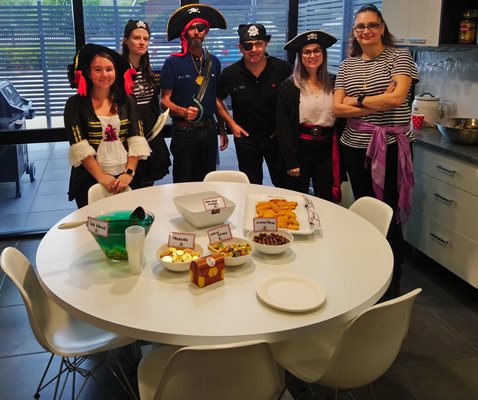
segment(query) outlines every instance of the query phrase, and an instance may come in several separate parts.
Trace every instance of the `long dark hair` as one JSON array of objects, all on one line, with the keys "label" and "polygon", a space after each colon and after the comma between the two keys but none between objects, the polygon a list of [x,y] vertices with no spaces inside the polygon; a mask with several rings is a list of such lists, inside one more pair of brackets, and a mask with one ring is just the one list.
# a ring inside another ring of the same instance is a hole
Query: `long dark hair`
[{"label": "long dark hair", "polygon": [[[381,39],[383,44],[386,46],[393,47],[395,46],[394,39],[393,35],[391,34],[385,21],[381,13],[376,6],[372,4],[368,4],[360,8],[357,12],[354,19],[356,18],[358,14],[365,12],[372,12],[376,14],[384,25],[384,32]],[[350,55],[353,57],[362,56],[363,51],[360,45],[355,37],[352,29],[350,37],[351,42],[350,49]]]},{"label": "long dark hair", "polygon": [[[155,86],[156,84],[150,61],[149,52],[148,50],[140,59],[140,67],[142,71],[142,77],[152,85]],[[129,56],[130,52],[128,47],[123,40],[122,47],[122,53],[123,57],[129,61]],[[129,34],[131,35],[132,30]],[[130,38],[128,36],[126,39]]]},{"label": "long dark hair", "polygon": [[110,111],[114,114],[118,113],[119,106],[125,102],[125,95],[120,88],[121,87],[118,83],[119,80],[123,79],[120,74],[118,70],[117,66],[112,56],[105,52],[101,52],[96,54],[92,57],[88,66],[88,72],[85,77],[87,84],[89,94],[93,84],[89,74],[93,60],[97,57],[101,57],[107,59],[112,62],[115,69],[115,80],[110,89],[109,98],[112,104]]},{"label": "long dark hair", "polygon": [[[297,54],[291,78],[293,81],[296,87],[305,89],[305,83],[308,77],[308,72],[304,66],[302,62],[301,49]],[[322,63],[317,71],[317,76],[318,80],[322,87],[325,93],[330,93],[332,89],[332,85],[327,69],[327,51],[325,47],[319,45],[322,51],[323,59]]]}]

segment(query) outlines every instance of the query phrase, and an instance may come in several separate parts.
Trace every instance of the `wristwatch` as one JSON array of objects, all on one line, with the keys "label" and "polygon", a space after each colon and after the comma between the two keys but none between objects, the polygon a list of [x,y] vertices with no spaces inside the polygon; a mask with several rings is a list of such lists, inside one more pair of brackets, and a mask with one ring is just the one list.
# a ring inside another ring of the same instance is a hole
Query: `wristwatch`
[{"label": "wristwatch", "polygon": [[124,173],[129,175],[133,176],[135,175],[135,171],[133,169],[129,168],[128,168],[126,169],[125,169]]},{"label": "wristwatch", "polygon": [[363,102],[366,96],[362,94],[357,97],[357,103],[359,107],[364,107]]}]

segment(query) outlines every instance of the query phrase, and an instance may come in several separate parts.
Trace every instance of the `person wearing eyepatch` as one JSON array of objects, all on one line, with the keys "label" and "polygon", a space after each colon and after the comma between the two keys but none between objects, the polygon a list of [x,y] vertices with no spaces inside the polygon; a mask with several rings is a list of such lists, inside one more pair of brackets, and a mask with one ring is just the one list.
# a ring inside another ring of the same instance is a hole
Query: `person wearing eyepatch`
[{"label": "person wearing eyepatch", "polygon": [[[284,187],[285,168],[281,158],[276,135],[275,124],[276,101],[280,84],[290,75],[292,68],[289,63],[267,54],[267,47],[271,37],[262,24],[243,24],[238,27],[239,42],[238,47],[243,56],[240,60],[225,68],[218,82],[217,94],[218,98],[218,110],[234,137],[239,169],[247,175],[251,183],[258,184],[263,184],[263,163],[265,159],[273,186]],[[234,120],[230,115],[223,101],[229,96],[231,97],[232,108]]]},{"label": "person wearing eyepatch", "polygon": [[411,112],[410,101],[412,85],[418,81],[418,73],[408,49],[394,47],[393,38],[381,13],[374,5],[366,5],[357,11],[352,31],[351,54],[340,66],[335,85],[334,96],[334,110],[336,115],[347,118],[347,125],[341,137],[341,152],[350,180],[355,199],[365,196],[375,197],[390,205],[394,209],[394,214],[387,237],[394,255],[394,266],[392,282],[385,297],[390,298],[398,295],[404,242],[401,224],[406,221],[411,210],[412,191],[414,182],[411,143],[415,140],[410,125]]},{"label": "person wearing eyepatch", "polygon": [[214,8],[205,4],[189,4],[176,10],[169,19],[167,27],[167,37],[169,41],[180,37],[182,50],[173,54],[166,59],[161,72],[160,82],[162,107],[169,109],[172,120],[172,137],[170,147],[173,158],[173,182],[202,181],[206,174],[216,169],[216,161],[218,149],[218,130],[220,135],[220,151],[227,149],[228,140],[222,120],[217,125],[216,90],[216,84],[221,72],[221,65],[219,59],[210,53],[203,47],[203,43],[210,29],[215,28],[226,29],[226,22],[222,14]]},{"label": "person wearing eyepatch", "polygon": [[[136,101],[138,110],[143,125],[144,135],[148,138],[160,114],[159,95],[159,79],[160,75],[158,71],[153,71],[151,66],[148,48],[150,37],[150,28],[147,22],[140,20],[130,20],[125,24],[122,47],[122,56],[132,64],[136,71],[136,78],[134,82],[133,95]],[[169,173],[170,161],[170,154],[163,135],[157,134],[153,139],[148,142],[152,150],[151,155],[145,160],[140,160],[136,169],[135,180],[131,183],[133,188],[152,186],[156,180],[160,180]]]},{"label": "person wearing eyepatch", "polygon": [[336,43],[337,39],[323,31],[311,30],[299,34],[285,45],[283,49],[297,53],[293,73],[281,86],[277,103],[276,124],[281,153],[284,157],[287,174],[286,186],[290,189],[308,194],[311,180],[315,196],[331,201],[340,201],[340,186],[341,178],[337,136],[335,127],[336,119],[332,109],[333,99],[332,93],[333,83],[327,71],[327,49]]}]

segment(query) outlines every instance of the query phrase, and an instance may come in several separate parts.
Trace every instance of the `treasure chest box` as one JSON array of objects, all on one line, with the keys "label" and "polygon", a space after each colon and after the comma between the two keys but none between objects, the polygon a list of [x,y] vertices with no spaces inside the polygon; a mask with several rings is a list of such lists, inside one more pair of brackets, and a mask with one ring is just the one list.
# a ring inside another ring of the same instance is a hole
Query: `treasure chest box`
[{"label": "treasure chest box", "polygon": [[219,254],[211,254],[197,259],[191,262],[190,267],[190,280],[194,283],[201,288],[219,281],[224,279],[225,266],[224,257]]}]

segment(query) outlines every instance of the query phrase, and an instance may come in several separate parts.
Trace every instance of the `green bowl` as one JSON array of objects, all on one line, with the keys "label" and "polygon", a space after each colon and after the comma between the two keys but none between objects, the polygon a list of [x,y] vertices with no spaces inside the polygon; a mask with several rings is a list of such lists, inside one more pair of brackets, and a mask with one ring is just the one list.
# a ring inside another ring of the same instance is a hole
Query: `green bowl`
[{"label": "green bowl", "polygon": [[146,210],[146,215],[144,219],[135,221],[136,220],[129,220],[129,217],[134,210],[120,210],[102,214],[94,218],[104,221],[108,221],[108,236],[106,237],[98,235],[90,231],[90,232],[108,259],[115,261],[122,261],[128,259],[125,242],[125,229],[130,226],[135,225],[139,225],[145,227],[145,234],[147,235],[155,218],[154,214]]}]

